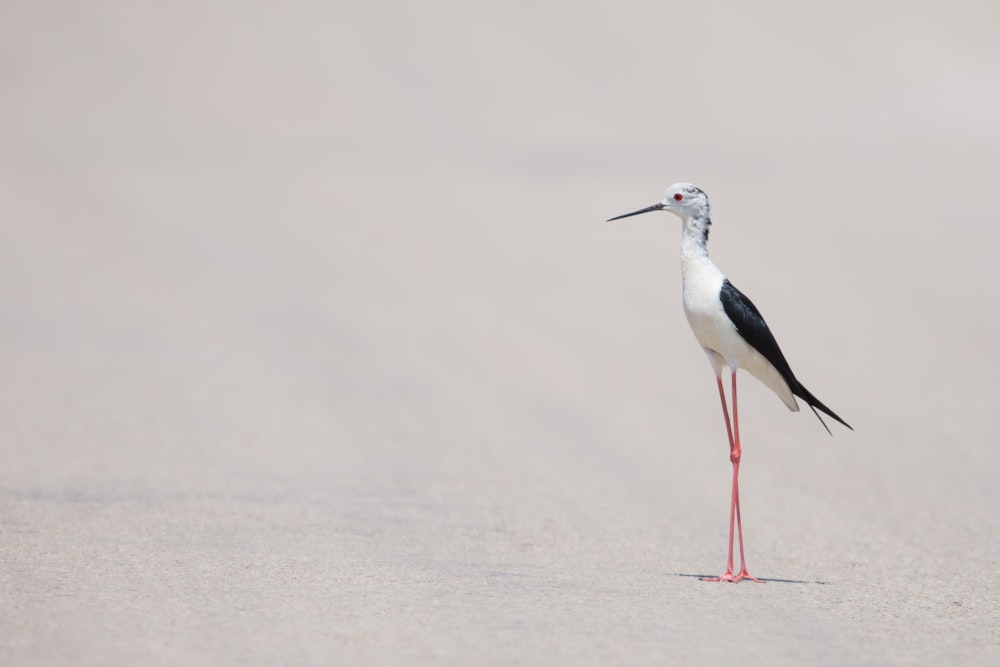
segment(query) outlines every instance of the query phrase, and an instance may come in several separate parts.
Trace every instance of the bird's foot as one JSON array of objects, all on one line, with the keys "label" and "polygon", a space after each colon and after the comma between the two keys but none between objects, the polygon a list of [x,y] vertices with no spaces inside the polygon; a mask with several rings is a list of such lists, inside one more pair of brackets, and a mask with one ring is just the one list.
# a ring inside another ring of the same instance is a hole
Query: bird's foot
[{"label": "bird's foot", "polygon": [[750,575],[745,566],[739,573],[734,575],[731,569],[726,571],[725,573],[717,577],[700,577],[699,580],[707,582],[725,582],[738,583],[745,579],[758,583],[765,583],[765,582]]},{"label": "bird's foot", "polygon": [[735,583],[747,579],[756,583],[765,583],[765,582],[750,575],[745,567],[731,580]]}]

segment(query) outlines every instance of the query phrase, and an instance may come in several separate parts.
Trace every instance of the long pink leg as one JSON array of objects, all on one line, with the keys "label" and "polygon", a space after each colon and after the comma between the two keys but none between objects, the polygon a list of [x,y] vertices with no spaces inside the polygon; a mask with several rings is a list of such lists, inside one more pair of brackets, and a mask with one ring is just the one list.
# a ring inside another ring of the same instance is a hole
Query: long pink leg
[{"label": "long pink leg", "polygon": [[[746,568],[740,510],[738,483],[739,467],[741,456],[741,447],[739,437],[737,393],[736,371],[732,371],[733,430],[732,440],[734,444],[731,453],[731,458],[733,465],[733,494],[741,561],[741,570],[735,577],[734,581],[737,582],[743,579],[749,579],[760,584],[764,582],[750,575]],[[732,534],[730,540],[730,554],[732,550]]]},{"label": "long pink leg", "polygon": [[[738,500],[734,475],[734,485],[732,491],[731,501],[730,526],[727,568],[724,574],[717,577],[710,577],[702,578],[703,581],[715,582],[720,581],[734,581],[733,564],[734,523]],[[717,384],[730,446],[731,461],[736,448],[721,376],[717,376]]]},{"label": "long pink leg", "polygon": [[[741,449],[739,441],[736,384],[736,372],[732,371],[733,420],[731,424],[721,376],[717,376],[717,383],[730,445],[730,458],[733,465],[733,473],[730,515],[730,529],[727,568],[725,574],[711,578],[703,578],[704,581],[725,581],[738,582],[746,578],[761,583],[758,579],[751,576],[746,569],[739,501],[738,482],[739,464],[741,456]],[[734,534],[738,530],[741,564],[741,572],[734,576],[734,564],[733,560]]]}]

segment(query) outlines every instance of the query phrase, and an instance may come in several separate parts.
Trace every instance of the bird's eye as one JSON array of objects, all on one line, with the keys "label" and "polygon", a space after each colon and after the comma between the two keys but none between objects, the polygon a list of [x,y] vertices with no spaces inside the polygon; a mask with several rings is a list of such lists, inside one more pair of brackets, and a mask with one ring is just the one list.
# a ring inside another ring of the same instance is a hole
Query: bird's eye
[{"label": "bird's eye", "polygon": [[683,199],[683,195],[679,193],[678,193],[673,196],[673,197],[675,201],[680,201]]}]

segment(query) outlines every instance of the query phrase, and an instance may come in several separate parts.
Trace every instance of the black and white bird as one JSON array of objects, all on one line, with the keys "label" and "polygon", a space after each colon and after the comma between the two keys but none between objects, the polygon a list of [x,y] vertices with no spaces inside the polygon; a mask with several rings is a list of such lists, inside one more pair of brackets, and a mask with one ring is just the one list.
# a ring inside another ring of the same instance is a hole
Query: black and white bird
[{"label": "black and white bird", "polygon": [[[655,211],[669,211],[682,220],[681,260],[684,311],[697,340],[704,350],[715,374],[730,444],[730,458],[733,468],[730,510],[728,564],[724,574],[704,580],[738,582],[744,579],[760,582],[748,573],[745,560],[740,510],[738,480],[741,455],[737,403],[737,370],[743,368],[769,388],[793,411],[799,411],[796,396],[806,402],[829,433],[818,411],[822,412],[849,429],[853,429],[802,385],[794,375],[764,319],[749,298],[733,286],[707,255],[707,242],[711,223],[709,201],[704,191],[689,183],[678,183],[669,187],[663,201],[640,210],[614,217],[610,221]],[[732,421],[727,407],[722,377],[722,367],[729,367],[731,379]],[[738,533],[741,566],[739,572],[734,572],[734,523]]]}]

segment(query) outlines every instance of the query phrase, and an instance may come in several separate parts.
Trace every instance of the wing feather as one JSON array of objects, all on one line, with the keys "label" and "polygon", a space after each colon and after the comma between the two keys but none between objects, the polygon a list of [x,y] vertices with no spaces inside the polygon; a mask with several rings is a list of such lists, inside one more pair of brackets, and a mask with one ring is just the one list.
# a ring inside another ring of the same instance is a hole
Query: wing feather
[{"label": "wing feather", "polygon": [[741,337],[775,367],[795,395],[807,403],[829,432],[829,429],[816,411],[818,409],[849,429],[854,429],[820,401],[797,380],[768,326],[759,311],[749,298],[725,279],[720,292],[720,299],[727,317],[732,321]]}]

